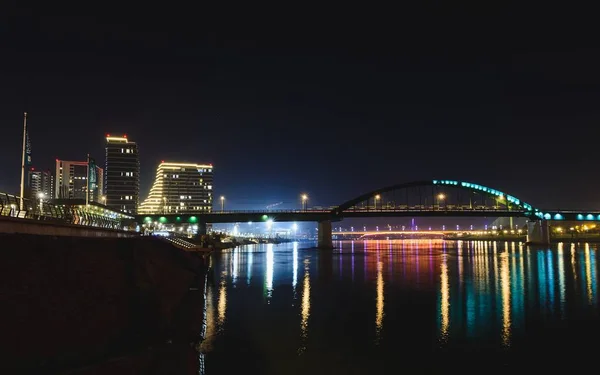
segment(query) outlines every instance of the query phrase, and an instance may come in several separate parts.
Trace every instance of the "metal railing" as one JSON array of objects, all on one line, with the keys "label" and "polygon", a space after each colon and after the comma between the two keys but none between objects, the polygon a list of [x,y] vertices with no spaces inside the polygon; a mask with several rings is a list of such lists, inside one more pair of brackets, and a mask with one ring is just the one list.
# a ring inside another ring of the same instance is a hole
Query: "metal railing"
[{"label": "metal railing", "polygon": [[397,206],[383,206],[385,207],[366,206],[362,207],[358,206],[350,207],[343,212],[406,212],[404,211],[412,212],[429,212],[433,211],[440,212],[475,211],[511,212],[524,212],[524,209],[518,208],[513,209],[500,206],[478,206],[440,205],[413,205],[411,206],[403,205]]},{"label": "metal railing", "polygon": [[81,225],[113,229],[121,229],[120,220],[110,218],[90,212],[75,205],[62,204],[58,205],[46,201],[23,198],[23,206],[21,210],[21,198],[17,196],[5,193],[0,193],[0,216],[65,224]]},{"label": "metal railing", "polygon": [[309,209],[295,209],[289,210],[291,209],[267,210],[234,210],[226,211],[215,210],[209,213],[211,214],[234,214],[257,213],[266,213],[264,214],[273,213],[327,213],[331,212],[331,209],[313,209],[307,208]]},{"label": "metal railing", "polygon": [[198,248],[198,246],[190,242],[177,237],[165,237],[163,238],[177,247],[185,249],[191,249]]},{"label": "metal railing", "polygon": [[138,214],[138,216],[167,216],[190,215],[208,215],[221,214],[225,215],[242,214],[271,214],[294,213],[330,213],[335,208],[327,209],[309,209],[297,209],[289,210],[291,209],[269,210],[227,210],[223,211],[219,210],[215,210],[208,212],[188,212],[184,211],[176,212],[161,212],[149,214]]}]

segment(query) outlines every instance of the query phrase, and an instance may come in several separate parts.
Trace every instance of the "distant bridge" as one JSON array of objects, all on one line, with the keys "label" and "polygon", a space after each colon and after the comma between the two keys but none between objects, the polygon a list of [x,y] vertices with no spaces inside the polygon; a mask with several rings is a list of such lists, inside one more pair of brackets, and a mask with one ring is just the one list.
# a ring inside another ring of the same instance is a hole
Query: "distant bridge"
[{"label": "distant bridge", "polygon": [[396,231],[383,230],[379,231],[350,231],[332,232],[332,235],[343,236],[348,236],[357,235],[361,236],[390,235],[411,235],[415,234],[422,235],[428,234],[439,235],[466,233],[470,234],[475,233],[480,233],[485,232],[480,230],[412,230]]}]

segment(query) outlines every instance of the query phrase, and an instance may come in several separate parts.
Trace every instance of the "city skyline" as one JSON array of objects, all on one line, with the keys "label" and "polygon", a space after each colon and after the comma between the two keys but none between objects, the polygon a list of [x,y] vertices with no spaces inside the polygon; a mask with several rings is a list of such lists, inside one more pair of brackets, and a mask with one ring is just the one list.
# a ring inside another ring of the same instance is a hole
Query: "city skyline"
[{"label": "city skyline", "polygon": [[[298,192],[298,194],[292,195],[280,195],[272,201],[263,199],[263,200],[258,199],[258,203],[241,203],[238,201],[244,201],[243,197],[236,202],[235,198],[227,204],[233,204],[233,207],[241,207],[240,210],[249,207],[259,207],[264,208],[265,205],[273,204],[274,203],[278,205],[284,204],[284,207],[291,208],[297,205],[302,205],[301,197],[307,193],[302,192]],[[139,198],[141,203],[144,200],[149,197],[150,192],[153,179],[154,181],[154,173],[144,173],[145,171],[140,173],[140,179],[145,182],[140,188]],[[40,162],[40,157],[36,154],[35,141],[32,147],[33,160],[32,165],[37,170],[48,170],[45,167],[46,163],[44,161]],[[32,130],[31,121],[31,113],[28,113],[29,123],[28,128],[30,138],[35,138],[35,126]],[[330,205],[339,203],[339,201],[329,202],[320,201],[315,205]],[[163,160],[159,160],[153,168],[155,172],[157,166],[165,162]],[[106,140],[110,133],[106,133],[100,138]],[[66,151],[58,154],[74,154],[71,152],[67,152],[68,148],[64,149]],[[59,158],[50,160],[51,164],[55,165],[56,160],[60,160]],[[591,203],[586,206],[600,207],[600,205]],[[160,153],[153,152],[152,159],[156,159],[156,154],[160,155]],[[274,202],[278,199],[285,199],[285,202]],[[180,162],[186,163],[190,162],[187,158]],[[95,152],[90,155],[99,155],[101,152]],[[140,156],[140,159],[144,159],[143,151]],[[144,170],[148,169],[151,166],[146,166],[146,168],[140,168]],[[124,134],[127,136],[124,132],[120,133],[112,133],[115,134]],[[12,184],[18,186],[18,181]],[[313,196],[311,193],[311,201],[313,200]],[[377,187],[373,185],[371,189],[372,189]],[[223,195],[217,192],[216,195]],[[102,165],[103,170],[106,165]],[[69,160],[68,158],[64,158],[64,160]],[[573,209],[578,207],[569,207]],[[103,146],[107,146],[105,142]],[[50,168],[48,169],[52,170],[55,168]],[[163,159],[161,156],[159,159]],[[142,161],[140,164],[144,164]],[[33,136],[31,135],[33,131]],[[215,202],[220,203],[215,200]]]},{"label": "city skyline", "polygon": [[242,24],[202,25],[177,19],[158,24],[123,13],[73,17],[50,10],[8,22],[2,32],[5,42],[0,72],[0,120],[6,145],[1,150],[0,191],[18,191],[22,112],[28,111],[34,164],[60,159],[82,160],[86,154],[102,155],[104,133],[127,134],[140,146],[141,197],[146,197],[159,160],[198,161],[215,164],[216,194],[225,195],[231,208],[263,207],[278,202],[294,205],[300,194],[309,193],[313,205],[330,205],[382,186],[425,179],[447,178],[471,181],[513,192],[540,206],[599,207],[595,186],[600,182],[595,174],[587,175],[597,165],[596,137],[592,136],[600,120],[596,105],[598,99],[600,50],[546,29],[547,44],[521,30],[529,28],[529,19],[507,28],[503,18],[476,25],[477,33],[469,26],[474,20],[461,13],[433,17],[436,28],[424,32],[419,22],[395,22],[370,29],[348,24],[333,31],[326,23],[307,28],[280,24],[277,29],[246,27]]}]

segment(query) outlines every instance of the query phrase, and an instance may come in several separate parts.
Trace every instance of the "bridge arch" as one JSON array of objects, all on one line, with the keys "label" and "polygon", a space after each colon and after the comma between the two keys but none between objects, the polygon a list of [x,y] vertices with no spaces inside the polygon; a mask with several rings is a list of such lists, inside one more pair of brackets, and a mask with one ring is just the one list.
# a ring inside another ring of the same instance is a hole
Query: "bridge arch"
[{"label": "bridge arch", "polygon": [[453,180],[423,180],[393,185],[371,191],[354,198],[343,203],[333,209],[332,213],[339,215],[360,203],[368,200],[380,195],[398,190],[420,187],[448,187],[461,189],[467,191],[485,195],[498,200],[505,200],[512,208],[524,211],[526,215],[538,216],[541,217],[542,213],[537,209],[520,199],[512,195],[504,193],[503,191],[478,184],[470,182]]}]

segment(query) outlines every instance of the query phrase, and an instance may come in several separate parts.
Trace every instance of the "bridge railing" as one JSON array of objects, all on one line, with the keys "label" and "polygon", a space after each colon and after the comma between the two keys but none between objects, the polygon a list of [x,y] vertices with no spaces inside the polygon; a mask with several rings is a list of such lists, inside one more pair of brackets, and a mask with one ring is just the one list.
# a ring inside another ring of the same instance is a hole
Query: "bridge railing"
[{"label": "bridge railing", "polygon": [[0,216],[59,223],[66,224],[84,225],[104,228],[119,229],[121,225],[119,221],[82,209],[75,205],[59,204],[54,204],[47,201],[23,198],[23,204],[21,208],[21,197],[5,193],[0,193]]},{"label": "bridge railing", "polygon": [[561,208],[547,209],[546,208],[541,211],[546,212],[560,213],[567,214],[576,214],[591,213],[600,214],[600,209],[582,210],[584,209],[559,209]]},{"label": "bridge railing", "polygon": [[0,216],[42,220],[53,219],[65,220],[67,219],[64,212],[58,210],[52,205],[47,202],[31,200],[27,198],[22,198],[23,204],[21,208],[21,198],[17,196],[5,193],[0,193]]},{"label": "bridge railing", "polygon": [[[523,209],[509,209],[499,206],[475,206],[471,207],[467,206],[431,206],[418,205],[414,206],[378,207],[351,207],[343,212],[429,212],[433,211],[438,212],[478,211],[483,212],[523,212]],[[258,210],[216,210],[204,213],[188,213],[184,212],[174,213],[170,213],[140,214],[139,216],[155,216],[166,215],[170,216],[183,215],[224,215],[247,214],[299,214],[322,213],[331,213],[336,207],[322,209],[300,209]]]},{"label": "bridge railing", "polygon": [[400,205],[396,206],[385,206],[383,207],[367,206],[362,207],[358,206],[350,207],[343,212],[402,212],[406,211],[411,212],[436,211],[436,212],[443,211],[449,212],[464,211],[484,211],[507,212],[520,212],[524,210],[520,209],[513,209],[502,206],[479,206],[457,205],[414,205],[410,206],[406,205]]},{"label": "bridge railing", "polygon": [[208,214],[239,214],[254,213],[258,214],[261,213],[265,214],[274,213],[274,214],[279,213],[327,213],[331,212],[331,209],[312,209],[298,209],[288,210],[284,209],[276,210],[228,210],[224,211],[218,210],[214,210]]}]

